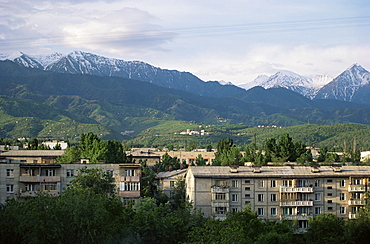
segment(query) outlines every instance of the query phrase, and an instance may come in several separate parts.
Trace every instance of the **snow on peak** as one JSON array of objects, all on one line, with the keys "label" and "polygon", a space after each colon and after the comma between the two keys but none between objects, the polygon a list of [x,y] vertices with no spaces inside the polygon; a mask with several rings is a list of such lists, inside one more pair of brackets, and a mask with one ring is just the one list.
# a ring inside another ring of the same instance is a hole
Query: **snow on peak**
[{"label": "snow on peak", "polygon": [[57,52],[54,53],[46,55],[37,55],[31,56],[32,58],[41,64],[44,68],[56,62],[62,58],[63,57],[65,57],[65,55]]},{"label": "snow on peak", "polygon": [[9,60],[13,61],[18,58],[22,56],[23,55],[25,54],[19,51],[16,52],[14,52],[10,54],[0,54],[0,60]]}]

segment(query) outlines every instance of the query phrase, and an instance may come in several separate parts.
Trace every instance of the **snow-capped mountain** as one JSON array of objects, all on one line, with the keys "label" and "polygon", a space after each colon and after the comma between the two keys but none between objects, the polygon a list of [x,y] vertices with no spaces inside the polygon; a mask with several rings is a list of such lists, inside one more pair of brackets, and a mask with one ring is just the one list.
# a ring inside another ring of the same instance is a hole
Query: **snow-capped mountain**
[{"label": "snow-capped mountain", "polygon": [[247,90],[253,87],[258,86],[264,87],[265,89],[272,88],[277,88],[282,87],[294,91],[303,95],[311,99],[315,97],[317,91],[326,84],[330,82],[333,79],[329,76],[321,75],[323,76],[317,76],[311,79],[307,77],[300,75],[290,71],[283,70],[278,72],[271,76],[263,75],[258,76],[255,80],[249,83],[239,86]]},{"label": "snow-capped mountain", "polygon": [[244,88],[242,89],[250,90],[248,89],[258,86],[262,86],[260,85],[269,79],[269,76],[265,75],[259,75],[256,79],[251,82],[244,84],[239,85],[239,87]]},{"label": "snow-capped mountain", "polygon": [[[11,60],[25,67],[36,68],[60,73],[83,74],[106,76],[113,76],[138,80],[149,82],[159,86],[185,91],[200,95],[207,96],[225,97],[230,96],[242,96],[244,90],[229,83],[225,86],[217,82],[204,82],[194,75],[188,72],[182,72],[175,70],[162,69],[140,61],[126,61],[118,59],[109,58],[89,53],[79,51],[75,51],[67,55],[56,53],[49,55],[27,55],[21,52],[10,55],[0,55],[0,60]],[[223,90],[222,87],[227,87]]]},{"label": "snow-capped mountain", "polygon": [[326,85],[321,88],[318,92],[315,98],[320,99],[334,99],[338,100],[347,101],[363,102],[363,98],[368,99],[369,94],[363,95],[366,97],[362,97],[363,90],[368,90],[370,85],[370,72],[365,69],[361,66],[357,64],[353,64],[353,65],[343,72],[332,81]]}]

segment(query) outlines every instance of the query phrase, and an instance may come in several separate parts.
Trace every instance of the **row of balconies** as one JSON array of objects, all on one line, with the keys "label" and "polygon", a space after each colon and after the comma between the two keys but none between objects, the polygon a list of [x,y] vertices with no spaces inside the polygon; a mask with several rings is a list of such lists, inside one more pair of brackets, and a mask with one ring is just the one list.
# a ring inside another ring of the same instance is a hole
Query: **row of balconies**
[{"label": "row of balconies", "polygon": [[[61,177],[59,176],[35,176],[24,175],[20,176],[20,182],[59,182],[61,181]],[[138,176],[121,176],[120,179],[120,181],[125,182],[138,182],[140,181],[140,177]]]}]

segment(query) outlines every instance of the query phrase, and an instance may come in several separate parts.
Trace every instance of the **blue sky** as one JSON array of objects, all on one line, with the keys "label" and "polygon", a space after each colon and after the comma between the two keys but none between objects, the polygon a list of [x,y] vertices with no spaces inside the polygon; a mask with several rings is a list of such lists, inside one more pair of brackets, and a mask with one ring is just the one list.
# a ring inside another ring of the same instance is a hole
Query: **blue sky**
[{"label": "blue sky", "polygon": [[57,1],[39,0],[0,0],[0,53],[10,53],[18,50],[28,54],[44,54],[59,52],[66,54],[75,50],[90,52],[109,57],[127,60],[140,60],[162,68],[191,72],[203,80],[222,80],[238,84],[248,83],[261,74],[270,75],[279,70],[289,70],[305,76],[320,74],[336,76],[354,63],[358,63],[370,71],[370,1],[349,1],[333,0],[308,1],[268,0],[264,1],[234,0],[116,0],[89,1],[81,0],[61,0]]}]

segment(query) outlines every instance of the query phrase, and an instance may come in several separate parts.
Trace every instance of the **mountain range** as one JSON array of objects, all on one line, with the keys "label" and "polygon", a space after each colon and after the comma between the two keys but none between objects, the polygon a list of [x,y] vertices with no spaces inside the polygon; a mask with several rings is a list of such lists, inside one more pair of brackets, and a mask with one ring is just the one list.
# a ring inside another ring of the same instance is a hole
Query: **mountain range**
[{"label": "mountain range", "polygon": [[311,99],[333,99],[361,103],[370,103],[370,99],[368,95],[368,88],[370,73],[358,64],[354,64],[342,73],[334,78],[327,75],[319,75],[312,78],[305,77],[290,71],[282,70],[270,76],[262,75],[257,77],[254,81],[238,86],[220,81],[213,81],[205,82],[188,72],[181,72],[174,70],[162,69],[140,61],[126,61],[118,59],[109,58],[89,53],[79,51],[75,51],[66,55],[55,53],[48,55],[28,55],[20,52],[7,55],[0,55],[0,60],[10,60],[26,67],[36,68],[48,71],[76,74],[86,74],[104,76],[114,76],[145,81],[167,88],[176,89],[192,93],[203,96],[228,97],[241,97],[244,93],[240,87],[247,90],[256,86],[260,86],[266,89],[273,88],[285,88],[291,90]]},{"label": "mountain range", "polygon": [[[236,124],[241,123],[253,126],[262,125],[272,125],[287,126],[311,123],[320,124],[353,123],[370,124],[370,107],[369,94],[369,72],[358,65],[354,65],[325,85],[327,78],[321,77],[311,80],[287,71],[282,71],[270,77],[260,77],[258,85],[247,90],[230,84],[223,85],[216,81],[204,82],[189,72],[161,69],[140,61],[126,61],[102,57],[94,54],[76,51],[67,55],[57,53],[45,56],[32,56],[21,53],[10,55],[0,55],[0,73],[0,112],[3,120],[0,120],[0,136],[22,136],[21,132],[26,133],[24,121],[34,121],[32,134],[47,136],[69,130],[76,134],[81,125],[116,138],[122,138],[128,131],[132,131],[131,137],[139,136],[142,131],[148,133],[151,127],[170,120],[192,121],[209,124]],[[352,87],[351,95],[347,95],[348,87]],[[315,96],[308,92],[316,88]],[[312,84],[322,84],[322,88],[318,88]],[[51,128],[51,123],[59,126]],[[67,124],[74,127],[63,128]],[[21,121],[19,117],[28,117]]]}]

